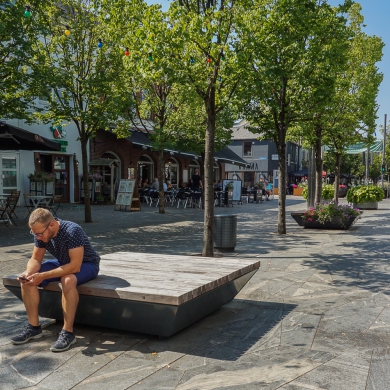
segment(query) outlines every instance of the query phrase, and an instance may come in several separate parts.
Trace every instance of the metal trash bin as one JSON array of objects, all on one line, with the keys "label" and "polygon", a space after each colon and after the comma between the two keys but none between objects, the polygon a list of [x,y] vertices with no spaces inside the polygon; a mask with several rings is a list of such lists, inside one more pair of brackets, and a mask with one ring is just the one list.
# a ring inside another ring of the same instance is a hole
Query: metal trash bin
[{"label": "metal trash bin", "polygon": [[234,251],[236,245],[237,237],[237,215],[214,215],[214,248],[224,251]]}]

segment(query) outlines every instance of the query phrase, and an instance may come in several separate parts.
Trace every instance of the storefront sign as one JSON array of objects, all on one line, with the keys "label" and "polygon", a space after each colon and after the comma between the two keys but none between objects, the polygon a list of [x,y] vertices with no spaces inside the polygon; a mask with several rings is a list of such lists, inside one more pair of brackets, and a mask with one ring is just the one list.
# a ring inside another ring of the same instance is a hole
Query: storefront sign
[{"label": "storefront sign", "polygon": [[272,154],[271,156],[271,160],[273,160],[278,161],[278,159],[279,161],[278,154]]},{"label": "storefront sign", "polygon": [[259,157],[259,160],[263,161],[268,159],[266,158],[268,157]]},{"label": "storefront sign", "polygon": [[61,152],[66,152],[66,146],[68,146],[68,141],[56,139],[53,140],[61,144]]}]

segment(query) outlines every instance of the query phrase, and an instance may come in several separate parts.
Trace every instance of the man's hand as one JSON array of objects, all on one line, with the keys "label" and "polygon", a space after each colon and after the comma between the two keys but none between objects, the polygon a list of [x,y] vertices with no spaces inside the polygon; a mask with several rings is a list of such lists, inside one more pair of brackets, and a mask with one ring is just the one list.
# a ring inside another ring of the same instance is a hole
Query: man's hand
[{"label": "man's hand", "polygon": [[22,274],[18,276],[17,280],[24,284],[28,282],[29,280],[29,276],[27,272],[23,272]]},{"label": "man's hand", "polygon": [[24,283],[28,285],[33,285],[37,286],[46,278],[40,273],[34,273],[28,277],[28,281],[22,281],[22,283]]}]

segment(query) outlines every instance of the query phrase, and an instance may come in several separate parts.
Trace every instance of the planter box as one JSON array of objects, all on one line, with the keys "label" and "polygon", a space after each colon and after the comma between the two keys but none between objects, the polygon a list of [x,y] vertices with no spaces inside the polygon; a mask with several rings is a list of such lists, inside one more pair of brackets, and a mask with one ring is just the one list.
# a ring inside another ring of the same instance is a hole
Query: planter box
[{"label": "planter box", "polygon": [[378,209],[378,202],[368,202],[364,203],[361,203],[353,204],[353,207],[365,210],[374,210]]},{"label": "planter box", "polygon": [[349,188],[339,188],[338,191],[338,196],[341,197],[345,197],[347,193],[348,189]]},{"label": "planter box", "polygon": [[338,217],[333,217],[332,221],[328,221],[323,224],[319,222],[313,217],[313,221],[309,221],[302,218],[305,212],[294,212],[290,214],[296,222],[301,226],[305,228],[312,229],[327,229],[348,230],[355,222],[360,216],[348,218],[350,219],[343,224],[341,223],[341,219]]},{"label": "planter box", "polygon": [[274,195],[278,195],[278,188],[274,188],[273,191]]},{"label": "planter box", "polygon": [[303,190],[305,188],[301,187],[296,187],[298,188],[294,188],[293,191],[293,195],[296,196],[302,196]]}]

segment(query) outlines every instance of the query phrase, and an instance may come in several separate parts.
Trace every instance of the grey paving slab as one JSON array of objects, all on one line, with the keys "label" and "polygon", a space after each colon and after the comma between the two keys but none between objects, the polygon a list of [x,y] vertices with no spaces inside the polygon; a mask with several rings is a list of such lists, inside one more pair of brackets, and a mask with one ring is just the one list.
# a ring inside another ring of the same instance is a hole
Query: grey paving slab
[{"label": "grey paving slab", "polygon": [[[389,378],[390,312],[390,244],[388,237],[390,225],[390,200],[383,201],[379,210],[367,211],[352,229],[340,232],[302,229],[287,217],[287,236],[277,235],[275,222],[277,213],[276,200],[259,205],[248,204],[216,210],[218,214],[238,214],[238,240],[235,252],[222,255],[257,258],[261,261],[260,269],[235,299],[216,312],[168,339],[161,340],[147,335],[76,325],[77,343],[67,352],[55,354],[49,350],[63,324],[43,319],[45,326],[42,338],[17,347],[10,343],[10,337],[18,333],[27,321],[23,305],[0,284],[0,389],[99,389],[107,387],[111,389],[278,389],[299,390],[388,389]],[[155,253],[192,255],[201,253],[203,232],[202,210],[167,208],[167,214],[161,216],[155,208],[145,207],[138,213],[115,212],[111,206],[92,206],[93,224],[83,223],[83,209],[74,204],[60,208],[60,217],[80,223],[100,253],[105,254],[120,250]],[[0,271],[2,275],[15,274],[23,271],[32,246],[27,227],[21,222],[17,227],[0,226]],[[304,208],[304,201],[290,196],[287,200],[287,212]],[[16,211],[22,220],[24,209]]]},{"label": "grey paving slab", "polygon": [[386,390],[389,388],[390,378],[390,372],[389,368],[390,364],[390,348],[375,348],[372,355],[371,362],[367,384],[366,390]]}]

